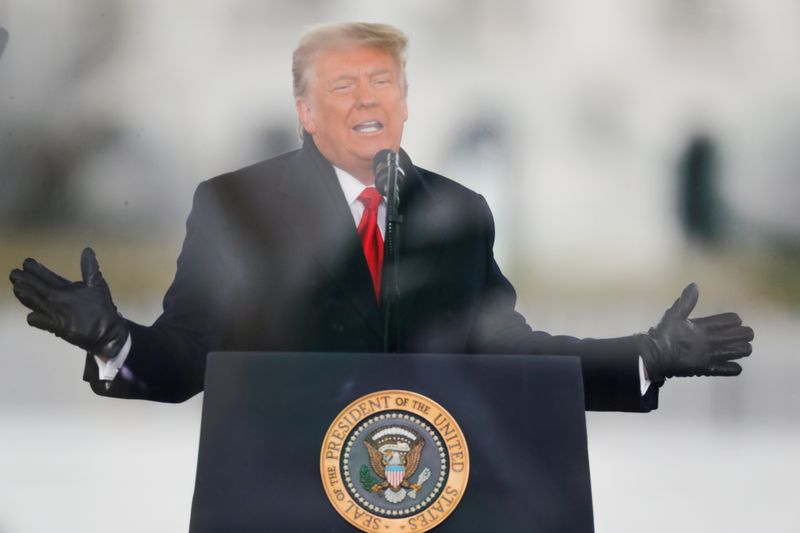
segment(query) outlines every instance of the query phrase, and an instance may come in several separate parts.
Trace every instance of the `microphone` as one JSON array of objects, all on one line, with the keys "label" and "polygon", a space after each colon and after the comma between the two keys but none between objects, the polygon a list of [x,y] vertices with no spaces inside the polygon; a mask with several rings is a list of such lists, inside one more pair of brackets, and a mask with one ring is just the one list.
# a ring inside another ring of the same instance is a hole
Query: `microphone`
[{"label": "microphone", "polygon": [[388,149],[382,149],[373,157],[373,171],[375,178],[375,185],[377,189],[383,196],[388,197],[390,176],[394,176],[398,179],[397,188],[401,187],[404,173],[399,164],[399,154]]}]

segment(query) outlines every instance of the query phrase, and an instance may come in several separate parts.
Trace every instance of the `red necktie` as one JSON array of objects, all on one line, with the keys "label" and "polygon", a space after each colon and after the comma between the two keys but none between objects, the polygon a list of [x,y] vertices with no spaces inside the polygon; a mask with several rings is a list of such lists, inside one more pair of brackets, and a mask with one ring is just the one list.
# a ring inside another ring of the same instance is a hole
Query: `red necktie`
[{"label": "red necktie", "polygon": [[370,187],[363,190],[357,199],[364,204],[365,209],[358,225],[358,233],[360,237],[364,253],[371,275],[377,300],[380,298],[381,274],[384,251],[383,239],[377,223],[378,208],[383,198],[376,188]]}]

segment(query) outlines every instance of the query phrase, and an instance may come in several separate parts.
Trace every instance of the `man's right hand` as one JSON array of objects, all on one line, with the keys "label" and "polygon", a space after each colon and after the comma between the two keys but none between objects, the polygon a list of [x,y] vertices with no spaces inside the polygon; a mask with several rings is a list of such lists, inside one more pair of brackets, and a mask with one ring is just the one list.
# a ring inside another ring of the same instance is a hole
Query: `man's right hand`
[{"label": "man's right hand", "polygon": [[30,325],[53,333],[59,337],[100,357],[111,358],[117,355],[127,339],[129,333],[127,323],[118,312],[112,300],[108,286],[101,273],[94,251],[90,248],[85,248],[81,256],[82,281],[72,282],[51,271],[33,259],[28,258],[24,261],[22,270],[14,269],[10,275],[14,293],[21,303],[33,311],[26,318]]}]

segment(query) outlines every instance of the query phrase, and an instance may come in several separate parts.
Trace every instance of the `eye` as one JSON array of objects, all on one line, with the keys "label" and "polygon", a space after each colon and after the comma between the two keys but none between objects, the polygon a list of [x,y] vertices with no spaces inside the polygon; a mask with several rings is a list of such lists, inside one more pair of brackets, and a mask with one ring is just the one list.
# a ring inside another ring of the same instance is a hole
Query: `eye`
[{"label": "eye", "polygon": [[350,83],[341,83],[334,85],[332,90],[335,92],[346,92],[352,88],[352,84]]},{"label": "eye", "polygon": [[391,83],[391,80],[387,78],[379,78],[372,82],[376,85],[382,86],[383,85],[387,85]]}]

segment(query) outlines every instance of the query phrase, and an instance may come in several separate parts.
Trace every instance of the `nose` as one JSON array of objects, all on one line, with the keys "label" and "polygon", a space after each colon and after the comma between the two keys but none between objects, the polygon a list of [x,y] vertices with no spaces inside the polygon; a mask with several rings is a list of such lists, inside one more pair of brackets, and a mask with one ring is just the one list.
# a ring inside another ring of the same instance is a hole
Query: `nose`
[{"label": "nose", "polygon": [[362,108],[368,108],[376,105],[377,101],[375,96],[374,89],[369,83],[358,83],[355,94],[357,107]]}]

